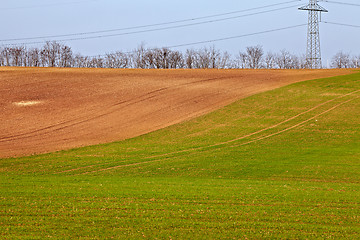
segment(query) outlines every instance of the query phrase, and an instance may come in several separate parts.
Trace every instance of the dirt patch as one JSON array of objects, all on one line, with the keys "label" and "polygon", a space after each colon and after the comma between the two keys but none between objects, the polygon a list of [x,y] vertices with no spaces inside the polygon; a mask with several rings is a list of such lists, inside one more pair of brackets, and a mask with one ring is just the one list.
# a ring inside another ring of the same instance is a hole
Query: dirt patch
[{"label": "dirt patch", "polygon": [[[19,156],[42,153],[121,140],[137,136],[169,126],[210,112],[233,102],[241,98],[296,82],[351,73],[350,70],[195,70],[141,70],[129,69],[125,70],[103,69],[63,69],[41,68],[0,68],[0,157]],[[39,101],[30,99],[44,99]]]}]

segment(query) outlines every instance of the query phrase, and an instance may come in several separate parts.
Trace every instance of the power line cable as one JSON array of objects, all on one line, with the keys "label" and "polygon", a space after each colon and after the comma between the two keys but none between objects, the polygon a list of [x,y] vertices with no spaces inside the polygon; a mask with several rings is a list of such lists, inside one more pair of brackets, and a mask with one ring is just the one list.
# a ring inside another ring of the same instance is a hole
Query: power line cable
[{"label": "power line cable", "polygon": [[[229,12],[220,14],[211,15],[200,17],[180,20],[160,23],[154,24],[143,25],[131,27],[113,29],[87,32],[74,33],[70,34],[54,35],[43,36],[33,37],[21,38],[5,39],[1,39],[0,42],[15,41],[33,40],[37,39],[58,38],[65,37],[78,36],[94,34],[114,32],[127,30],[131,30],[159,26],[168,25],[193,21],[204,19],[230,15],[237,13],[252,11],[267,8],[273,7],[277,6],[301,1],[302,0],[294,0],[275,4],[267,5],[259,7],[246,9],[242,10]],[[231,17],[223,19],[219,19],[216,21],[222,21],[242,17],[244,16],[234,16],[236,17]],[[296,6],[291,6],[289,7],[271,10],[267,11],[275,11],[290,8]],[[254,14],[259,14],[267,12],[266,11],[259,13]],[[200,22],[196,24],[201,24]]]},{"label": "power line cable", "polygon": [[[151,29],[136,31],[120,33],[103,35],[90,36],[86,37],[71,38],[56,40],[59,42],[63,42],[81,40],[96,39],[110,37],[129,35],[143,33],[159,31],[173,29],[181,28],[199,25],[217,22],[233,19],[251,16],[267,13],[291,8],[298,6],[299,5],[295,5],[293,6],[285,7],[269,10],[259,12],[236,16],[218,19],[199,22],[193,23],[174,26],[173,26]],[[35,42],[28,42],[13,44],[5,44],[8,45],[24,45],[37,44],[44,43],[44,41],[37,41]]]},{"label": "power line cable", "polygon": [[95,2],[100,0],[82,0],[84,1],[67,2],[56,3],[50,4],[36,5],[30,6],[16,7],[0,8],[0,10],[12,10],[23,9],[27,9],[43,7],[51,7],[55,6],[70,5],[84,3],[91,2]]},{"label": "power line cable", "polygon": [[197,45],[207,43],[217,42],[222,41],[234,39],[251,36],[263,34],[268,33],[276,32],[290,29],[297,28],[303,26],[307,26],[307,22],[306,24],[293,25],[293,26],[286,27],[268,30],[252,33],[234,36],[216,39],[203,41],[195,42],[186,44],[182,44],[170,46],[167,48],[171,48],[182,47],[192,45]]},{"label": "power line cable", "polygon": [[347,24],[343,23],[337,23],[333,22],[323,21],[323,23],[328,24],[336,25],[343,26],[351,27],[360,28],[360,25]]},{"label": "power line cable", "polygon": [[360,4],[352,3],[343,2],[333,1],[329,0],[331,1],[326,0],[322,0],[325,2],[337,4],[347,5],[352,6],[356,6],[360,7]]},{"label": "power line cable", "polygon": [[[262,31],[246,34],[221,38],[209,40],[200,41],[196,42],[181,44],[168,46],[164,48],[170,48],[168,49],[175,48],[203,44],[216,42],[229,40],[258,35],[275,32],[292,29],[309,25],[306,23],[304,24],[302,24],[285,27],[274,29]],[[104,55],[100,55],[88,56],[89,57],[100,57],[108,55],[106,54],[102,54]],[[125,52],[123,53],[130,54],[136,52],[136,50],[132,51]],[[147,50],[154,50],[157,48],[151,48]]]}]

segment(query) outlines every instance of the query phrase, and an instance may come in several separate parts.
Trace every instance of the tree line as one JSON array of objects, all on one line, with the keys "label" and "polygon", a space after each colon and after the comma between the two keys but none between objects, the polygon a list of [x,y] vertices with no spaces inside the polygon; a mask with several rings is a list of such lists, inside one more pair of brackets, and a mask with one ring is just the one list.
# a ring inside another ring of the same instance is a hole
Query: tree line
[{"label": "tree line", "polygon": [[[75,54],[69,46],[55,41],[49,41],[39,48],[28,48],[24,46],[8,47],[0,47],[0,66],[42,67],[107,68],[132,68],[155,69],[178,69],[182,68],[193,69],[208,69],[212,68],[217,69],[302,69],[307,68],[306,56],[293,54],[286,50],[282,50],[277,53],[269,52],[265,53],[262,46],[251,46],[233,56],[227,52],[218,50],[214,46],[197,49],[188,49],[184,52],[167,48],[147,48],[143,45],[141,45],[131,52],[123,52],[119,51],[99,56],[84,56],[80,54]],[[331,68],[360,68],[360,55],[354,56],[340,51],[331,59]]]}]

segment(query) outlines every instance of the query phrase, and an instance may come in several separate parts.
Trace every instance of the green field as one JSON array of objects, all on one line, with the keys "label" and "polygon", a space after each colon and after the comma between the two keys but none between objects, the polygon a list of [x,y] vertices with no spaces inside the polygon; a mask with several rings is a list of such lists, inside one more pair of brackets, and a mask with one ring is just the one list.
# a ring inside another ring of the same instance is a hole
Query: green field
[{"label": "green field", "polygon": [[360,73],[356,72],[351,75],[303,82],[246,98],[208,115],[149,134],[125,141],[30,157],[0,160],[0,239],[102,239],[106,238],[125,239],[360,239]]}]

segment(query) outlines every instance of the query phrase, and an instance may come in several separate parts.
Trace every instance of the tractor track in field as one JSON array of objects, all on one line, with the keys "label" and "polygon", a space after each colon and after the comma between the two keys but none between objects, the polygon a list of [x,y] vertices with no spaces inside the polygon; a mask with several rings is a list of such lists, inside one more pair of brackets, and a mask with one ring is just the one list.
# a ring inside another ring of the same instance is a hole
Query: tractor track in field
[{"label": "tractor track in field", "polygon": [[[4,142],[9,141],[16,139],[24,139],[46,134],[57,131],[61,130],[94,120],[108,115],[120,110],[126,107],[152,99],[158,96],[162,92],[169,90],[175,89],[181,87],[206,82],[222,79],[223,78],[209,78],[211,79],[206,79],[195,81],[188,83],[175,85],[171,87],[166,87],[154,90],[143,95],[135,97],[131,99],[123,101],[116,103],[109,107],[106,111],[92,113],[96,116],[88,117],[85,116],[62,122],[32,131],[4,137],[0,137],[0,142]],[[194,97],[189,100],[196,99],[198,97]]]},{"label": "tractor track in field", "polygon": [[264,136],[242,144],[238,144],[231,146],[234,147],[246,145],[251,143],[278,135],[285,132],[303,125],[306,123],[319,117],[345,104],[360,98],[360,96],[358,96],[338,104],[329,109],[318,114],[310,118],[292,126],[275,133]]},{"label": "tractor track in field", "polygon": [[[282,130],[256,138],[252,140],[242,143],[236,143],[238,141],[255,135],[275,128],[281,125],[291,121],[299,117],[315,110],[325,105],[335,101],[355,94],[360,92],[360,89],[355,91],[342,95],[319,104],[292,117],[271,126],[257,131],[234,139],[210,145],[186,149],[163,154],[155,155],[141,158],[144,159],[162,158],[149,161],[138,162],[108,167],[76,174],[72,175],[82,175],[107,171],[120,168],[134,166],[162,161],[163,161],[174,155],[184,153],[188,153],[199,150],[205,150],[220,146],[227,147],[237,147],[246,145],[262,140],[278,135],[291,130],[295,128],[299,127],[321,116],[334,110],[339,107],[357,99],[360,98],[360,96],[354,97],[341,102],[311,117],[304,120],[299,123],[294,124]],[[106,163],[97,164],[71,169],[66,170],[54,173],[55,174],[66,173],[89,168],[106,165]],[[235,143],[229,146],[230,143]],[[124,158],[123,162],[127,160]]]},{"label": "tractor track in field", "polygon": [[[219,77],[215,78],[203,79],[183,84],[179,84],[169,87],[165,87],[157,89],[142,95],[134,97],[134,98],[116,103],[111,106],[104,111],[91,113],[91,117],[84,116],[77,118],[62,122],[32,131],[4,137],[0,137],[0,142],[6,142],[14,140],[26,139],[31,138],[35,136],[41,136],[46,135],[82,124],[107,116],[123,109],[131,106],[136,104],[145,102],[157,97],[163,92],[168,91],[173,91],[181,87],[202,83],[207,82],[216,81],[225,78],[223,77]],[[180,104],[198,99],[198,95],[187,99]],[[213,96],[218,94],[214,93],[208,96]],[[161,111],[162,109],[157,110]]]},{"label": "tractor track in field", "polygon": [[[121,110],[121,108],[145,101],[150,99],[156,97],[156,95],[151,95],[163,91],[167,89],[163,88],[146,94],[142,96],[129,100],[123,101],[113,105],[105,111],[101,112],[93,113],[94,117],[82,117],[62,122],[39,129],[32,131],[14,135],[4,137],[0,137],[0,142],[9,141],[15,139],[24,139],[34,137],[35,135],[39,135],[48,134],[48,132],[43,132],[49,130],[49,132],[53,132],[57,131],[80,124],[88,122],[102,117],[113,113],[117,111]],[[115,107],[118,109],[111,109]]]}]

